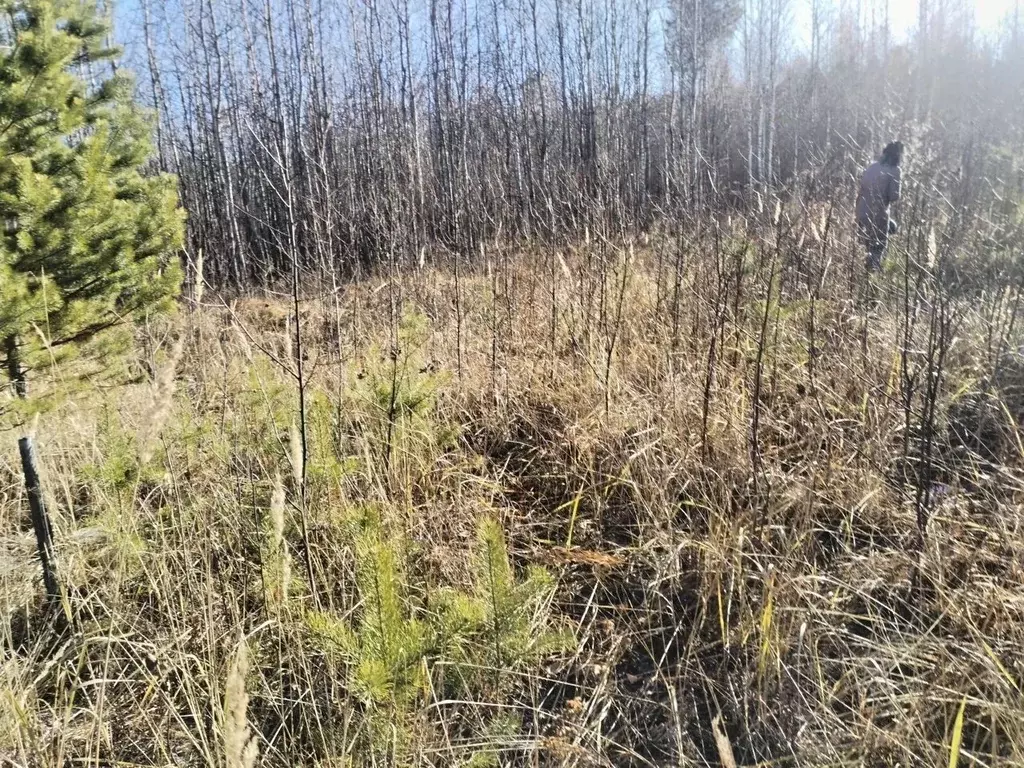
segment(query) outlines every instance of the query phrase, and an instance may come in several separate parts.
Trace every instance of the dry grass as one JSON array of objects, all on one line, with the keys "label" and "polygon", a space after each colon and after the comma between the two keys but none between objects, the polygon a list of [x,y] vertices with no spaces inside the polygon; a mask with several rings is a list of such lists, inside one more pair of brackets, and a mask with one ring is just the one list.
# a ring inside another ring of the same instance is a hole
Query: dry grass
[{"label": "dry grass", "polygon": [[[1005,451],[1001,465],[962,460],[943,436],[943,484],[921,553],[916,550],[914,490],[902,470],[905,422],[900,393],[900,314],[891,297],[867,321],[852,309],[841,276],[831,277],[817,305],[813,380],[809,373],[807,296],[788,284],[763,351],[760,407],[753,400],[765,282],[755,268],[721,326],[716,322],[710,267],[687,265],[676,284],[671,242],[640,251],[609,248],[522,257],[495,252],[489,268],[460,281],[443,269],[352,284],[340,297],[310,298],[301,319],[310,394],[306,502],[300,500],[297,402],[288,306],[272,298],[205,305],[184,319],[176,387],[161,373],[154,388],[141,385],[85,395],[43,418],[39,431],[73,631],[46,630],[13,453],[0,457],[0,595],[5,653],[0,672],[0,754],[14,765],[275,765],[466,764],[597,765],[1012,765],[1024,762],[1024,619],[1021,455]],[[351,688],[345,664],[311,637],[306,620],[314,602],[346,622],[365,608],[356,583],[352,525],[371,509],[396,541],[412,612],[426,617],[440,590],[472,583],[474,535],[481,516],[499,514],[517,566],[545,564],[557,587],[534,621],[572,629],[574,649],[550,653],[481,686],[477,700],[445,693],[455,668],[442,653],[424,657],[424,688],[382,721]],[[970,313],[949,356],[941,410],[976,387],[984,368],[982,320]],[[719,344],[710,387],[706,365],[712,336]],[[752,413],[759,407],[759,435],[752,445]],[[1002,431],[1017,438],[1014,412]]]}]

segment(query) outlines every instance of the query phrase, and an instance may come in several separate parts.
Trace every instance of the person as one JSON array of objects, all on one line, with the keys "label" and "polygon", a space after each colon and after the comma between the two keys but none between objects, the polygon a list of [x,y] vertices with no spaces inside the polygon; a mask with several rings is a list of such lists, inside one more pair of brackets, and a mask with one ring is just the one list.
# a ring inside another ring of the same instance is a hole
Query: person
[{"label": "person", "polygon": [[867,251],[866,265],[868,272],[878,272],[881,268],[889,237],[897,232],[896,222],[890,215],[890,207],[900,199],[901,174],[900,169],[903,152],[903,144],[897,141],[886,146],[879,161],[868,167],[862,174],[856,208],[856,219],[860,241]]}]

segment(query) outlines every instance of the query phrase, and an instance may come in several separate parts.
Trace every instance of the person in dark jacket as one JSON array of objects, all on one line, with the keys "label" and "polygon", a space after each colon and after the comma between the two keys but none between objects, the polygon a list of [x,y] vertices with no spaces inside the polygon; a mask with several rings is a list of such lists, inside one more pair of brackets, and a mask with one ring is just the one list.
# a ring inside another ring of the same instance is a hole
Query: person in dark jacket
[{"label": "person in dark jacket", "polygon": [[868,167],[862,174],[856,208],[856,219],[860,241],[867,250],[867,268],[870,273],[880,271],[888,239],[897,229],[896,222],[890,217],[890,207],[900,199],[901,176],[900,167],[903,151],[903,143],[893,142],[886,146],[879,161]]}]

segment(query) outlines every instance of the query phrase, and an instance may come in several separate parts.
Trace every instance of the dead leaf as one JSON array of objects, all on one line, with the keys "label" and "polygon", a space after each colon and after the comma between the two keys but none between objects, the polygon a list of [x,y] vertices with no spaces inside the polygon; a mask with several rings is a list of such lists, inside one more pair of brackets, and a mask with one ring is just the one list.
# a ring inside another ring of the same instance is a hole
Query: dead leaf
[{"label": "dead leaf", "polygon": [[721,724],[721,715],[717,715],[712,722],[712,728],[721,764],[725,768],[738,768],[729,739],[722,729]]},{"label": "dead leaf", "polygon": [[625,558],[620,555],[576,548],[567,549],[563,547],[554,547],[547,552],[547,557],[552,563],[564,565],[573,564],[588,565],[609,568],[617,567],[624,564]]}]

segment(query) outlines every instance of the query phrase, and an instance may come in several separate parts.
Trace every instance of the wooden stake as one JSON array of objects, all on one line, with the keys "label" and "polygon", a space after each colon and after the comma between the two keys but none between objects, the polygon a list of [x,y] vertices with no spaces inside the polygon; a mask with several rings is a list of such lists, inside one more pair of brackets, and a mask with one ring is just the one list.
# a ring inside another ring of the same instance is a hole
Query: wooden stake
[{"label": "wooden stake", "polygon": [[46,509],[36,462],[34,449],[31,437],[26,436],[19,439],[19,447],[30,508],[32,523],[36,538],[38,551],[42,567],[44,582],[49,599],[56,599],[59,595],[59,588],[55,568],[52,532]]}]

